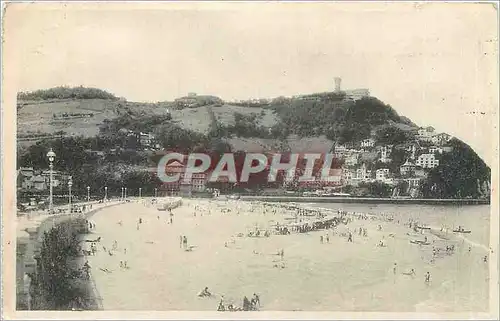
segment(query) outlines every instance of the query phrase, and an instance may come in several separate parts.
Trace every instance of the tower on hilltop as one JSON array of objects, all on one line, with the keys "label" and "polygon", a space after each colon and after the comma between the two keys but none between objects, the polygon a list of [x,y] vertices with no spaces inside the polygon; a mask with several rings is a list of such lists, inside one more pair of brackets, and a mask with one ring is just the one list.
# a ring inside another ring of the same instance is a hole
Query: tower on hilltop
[{"label": "tower on hilltop", "polygon": [[341,90],[341,79],[340,77],[336,77],[334,78],[335,84],[335,92],[340,92]]}]

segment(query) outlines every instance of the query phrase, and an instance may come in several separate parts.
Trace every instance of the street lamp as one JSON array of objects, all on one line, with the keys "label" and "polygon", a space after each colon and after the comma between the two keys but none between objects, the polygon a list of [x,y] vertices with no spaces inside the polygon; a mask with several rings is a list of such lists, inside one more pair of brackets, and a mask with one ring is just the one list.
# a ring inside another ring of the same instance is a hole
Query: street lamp
[{"label": "street lamp", "polygon": [[105,191],[104,201],[107,201],[107,195],[108,187],[106,186],[104,187]]},{"label": "street lamp", "polygon": [[142,192],[142,188],[139,188],[139,198],[141,198]]},{"label": "street lamp", "polygon": [[68,184],[69,192],[69,213],[72,213],[72,207],[71,192],[71,188],[73,184],[71,175],[69,178]]},{"label": "street lamp", "polygon": [[155,188],[154,191],[154,197],[157,198],[157,188]]},{"label": "street lamp", "polygon": [[126,200],[127,196],[127,187],[125,187],[124,190],[124,197]]},{"label": "street lamp", "polygon": [[51,148],[47,154],[47,157],[49,161],[49,211],[52,215],[53,211],[53,163],[55,159],[56,155]]},{"label": "street lamp", "polygon": [[90,202],[90,186],[87,186],[87,202]]},{"label": "street lamp", "polygon": [[121,187],[121,199],[123,202],[124,198],[124,187]]}]

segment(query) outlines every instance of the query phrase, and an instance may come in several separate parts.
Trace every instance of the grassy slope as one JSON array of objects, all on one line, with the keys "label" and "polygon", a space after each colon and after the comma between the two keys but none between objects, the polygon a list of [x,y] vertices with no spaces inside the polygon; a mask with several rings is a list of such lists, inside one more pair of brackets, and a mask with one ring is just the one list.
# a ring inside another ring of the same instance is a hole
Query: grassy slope
[{"label": "grassy slope", "polygon": [[[46,102],[25,102],[24,106],[18,110],[18,135],[36,132],[47,133],[54,133],[58,131],[63,131],[70,135],[94,136],[99,133],[99,125],[106,119],[111,119],[123,113],[131,112],[135,114],[156,115],[164,115],[170,110],[173,121],[185,128],[198,132],[204,133],[208,131],[210,126],[210,108],[219,122],[226,124],[234,124],[234,113],[250,114],[254,113],[258,115],[259,123],[264,126],[270,127],[277,122],[277,116],[270,109],[242,107],[226,104],[220,107],[208,107],[188,108],[180,110],[171,109],[168,103],[160,103],[156,104],[148,103],[124,102],[96,99],[91,100],[65,100]],[[247,138],[232,138],[228,140],[235,150],[242,150],[254,152],[269,150],[283,150],[285,146],[293,152],[326,152],[331,149],[333,142],[322,136],[316,137],[301,138],[291,135],[286,142],[281,142],[271,139]],[[71,113],[93,113],[95,117],[63,120],[53,120],[53,113],[60,114],[64,112]],[[32,141],[20,143],[24,146],[35,143]],[[410,127],[399,123],[398,126]]]}]

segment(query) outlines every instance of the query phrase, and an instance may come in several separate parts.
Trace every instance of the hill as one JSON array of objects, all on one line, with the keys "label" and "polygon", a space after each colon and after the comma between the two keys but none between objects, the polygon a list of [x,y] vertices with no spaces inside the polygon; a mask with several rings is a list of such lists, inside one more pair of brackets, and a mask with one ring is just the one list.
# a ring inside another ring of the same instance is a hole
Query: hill
[{"label": "hill", "polygon": [[[191,94],[171,102],[145,103],[127,101],[95,89],[57,87],[58,89],[19,94],[19,98],[31,99],[18,101],[18,141],[20,166],[45,166],[43,157],[37,154],[51,146],[78,146],[79,159],[86,159],[85,150],[105,151],[106,162],[148,166],[148,153],[157,148],[174,149],[184,152],[212,150],[219,153],[231,151],[258,152],[268,151],[311,152],[335,152],[346,172],[345,184],[365,185],[374,183],[399,186],[402,195],[411,194],[416,187],[426,189],[419,194],[426,197],[474,197],[487,195],[490,170],[471,148],[444,133],[435,133],[433,128],[419,128],[407,118],[398,114],[395,109],[374,97],[367,96],[351,98],[343,92],[321,93],[291,97],[228,103],[215,96]],[[408,173],[401,170],[403,163],[417,168]],[[117,148],[124,148],[127,153],[116,153]],[[464,184],[468,184],[469,188],[460,188]],[[384,192],[393,189],[383,187]],[[145,134],[145,141],[139,136]],[[73,165],[70,170],[78,170]]]}]

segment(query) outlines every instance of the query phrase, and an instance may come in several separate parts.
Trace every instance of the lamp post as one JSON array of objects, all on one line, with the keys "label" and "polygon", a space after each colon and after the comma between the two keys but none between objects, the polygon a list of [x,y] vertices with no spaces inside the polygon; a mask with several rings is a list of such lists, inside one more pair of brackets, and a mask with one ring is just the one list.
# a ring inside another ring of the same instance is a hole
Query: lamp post
[{"label": "lamp post", "polygon": [[126,200],[127,196],[127,187],[125,187],[124,190],[124,197]]},{"label": "lamp post", "polygon": [[124,187],[121,187],[121,201],[125,200],[124,199]]},{"label": "lamp post", "polygon": [[107,200],[107,196],[108,188],[106,185],[105,188],[104,187],[105,190],[105,194],[104,199],[105,203]]},{"label": "lamp post", "polygon": [[139,198],[141,198],[142,192],[142,188],[139,188]]},{"label": "lamp post", "polygon": [[154,197],[157,198],[157,188],[155,188],[154,191]]},{"label": "lamp post", "polygon": [[90,202],[90,186],[87,186],[87,202]]},{"label": "lamp post", "polygon": [[49,211],[51,215],[53,212],[53,163],[55,159],[56,155],[51,148],[47,154],[47,157],[49,161]]},{"label": "lamp post", "polygon": [[70,175],[68,183],[69,195],[69,212],[71,215],[72,211],[72,205],[71,188],[73,184],[72,182],[72,178]]}]

